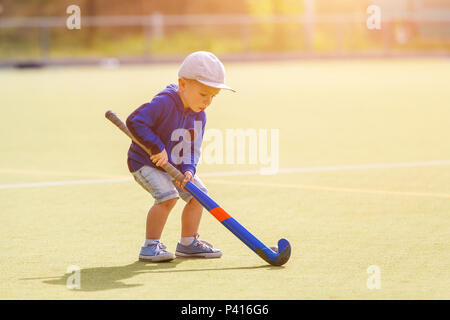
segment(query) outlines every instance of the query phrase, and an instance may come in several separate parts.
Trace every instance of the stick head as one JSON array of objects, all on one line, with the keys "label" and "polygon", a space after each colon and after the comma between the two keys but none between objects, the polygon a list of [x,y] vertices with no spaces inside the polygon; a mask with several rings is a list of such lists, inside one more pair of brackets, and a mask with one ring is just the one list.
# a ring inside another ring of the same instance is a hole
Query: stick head
[{"label": "stick head", "polygon": [[263,259],[270,264],[276,266],[280,266],[284,264],[289,260],[291,253],[291,247],[287,239],[282,238],[278,242],[278,248],[274,250],[267,248],[260,249],[256,249],[256,253]]}]

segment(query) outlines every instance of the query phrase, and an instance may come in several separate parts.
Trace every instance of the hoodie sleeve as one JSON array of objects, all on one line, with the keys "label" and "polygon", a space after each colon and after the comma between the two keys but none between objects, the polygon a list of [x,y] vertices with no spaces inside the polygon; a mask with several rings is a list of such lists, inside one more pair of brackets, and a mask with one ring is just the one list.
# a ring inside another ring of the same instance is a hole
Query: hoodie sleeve
[{"label": "hoodie sleeve", "polygon": [[191,134],[191,148],[190,161],[187,163],[182,162],[181,167],[181,171],[183,174],[187,171],[191,171],[195,176],[196,171],[196,167],[200,158],[201,151],[201,147],[206,124],[206,114],[203,110],[201,117],[194,122],[194,129],[188,130]]},{"label": "hoodie sleeve", "polygon": [[126,120],[126,125],[135,138],[149,149],[153,155],[163,151],[165,147],[160,138],[153,130],[153,127],[158,124],[165,109],[164,101],[160,97],[156,97],[149,103],[144,104],[134,111]]}]

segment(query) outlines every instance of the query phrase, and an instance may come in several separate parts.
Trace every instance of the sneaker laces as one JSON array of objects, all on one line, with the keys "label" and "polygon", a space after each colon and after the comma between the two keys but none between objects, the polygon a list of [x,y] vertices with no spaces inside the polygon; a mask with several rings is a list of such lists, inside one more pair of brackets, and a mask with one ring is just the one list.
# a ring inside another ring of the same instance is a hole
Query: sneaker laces
[{"label": "sneaker laces", "polygon": [[197,241],[196,246],[200,246],[204,248],[211,248],[212,250],[213,246],[211,243],[210,243],[206,241],[202,240],[200,240],[198,239],[200,235],[197,233],[196,232],[195,238]]},{"label": "sneaker laces", "polygon": [[158,241],[159,242],[154,242],[153,246],[154,245],[156,246],[155,250],[156,249],[155,251],[158,252],[165,251],[166,248],[167,250],[166,244],[165,246],[162,242]]},{"label": "sneaker laces", "polygon": [[157,245],[158,248],[162,250],[163,250],[167,249],[166,245],[162,244],[164,243],[159,242]]}]

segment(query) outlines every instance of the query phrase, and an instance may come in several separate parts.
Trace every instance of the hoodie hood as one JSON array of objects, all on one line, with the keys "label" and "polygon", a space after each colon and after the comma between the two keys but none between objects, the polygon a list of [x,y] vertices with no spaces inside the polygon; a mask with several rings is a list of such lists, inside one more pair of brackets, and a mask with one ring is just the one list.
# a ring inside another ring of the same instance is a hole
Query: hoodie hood
[{"label": "hoodie hood", "polygon": [[190,115],[195,115],[196,113],[192,110],[191,109],[185,110],[184,105],[178,93],[178,88],[179,88],[177,84],[169,84],[165,89],[158,94],[159,95],[168,95],[174,101],[177,108],[180,112],[189,114]]}]

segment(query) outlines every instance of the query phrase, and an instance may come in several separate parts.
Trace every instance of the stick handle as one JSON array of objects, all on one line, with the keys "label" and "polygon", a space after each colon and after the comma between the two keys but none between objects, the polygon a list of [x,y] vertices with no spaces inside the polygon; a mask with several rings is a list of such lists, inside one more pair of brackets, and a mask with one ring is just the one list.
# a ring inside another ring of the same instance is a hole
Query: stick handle
[{"label": "stick handle", "polygon": [[[123,122],[119,119],[115,113],[109,110],[105,113],[105,117],[118,127],[121,131],[125,133],[131,140],[137,144],[150,156],[152,155],[151,151],[144,145],[135,138]],[[168,161],[162,168],[173,177],[176,181],[183,182],[184,178],[183,174],[171,164]]]}]

